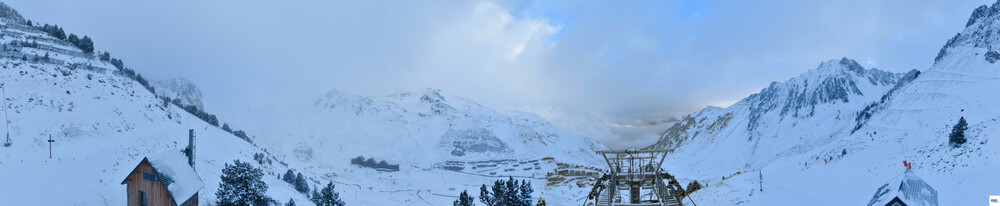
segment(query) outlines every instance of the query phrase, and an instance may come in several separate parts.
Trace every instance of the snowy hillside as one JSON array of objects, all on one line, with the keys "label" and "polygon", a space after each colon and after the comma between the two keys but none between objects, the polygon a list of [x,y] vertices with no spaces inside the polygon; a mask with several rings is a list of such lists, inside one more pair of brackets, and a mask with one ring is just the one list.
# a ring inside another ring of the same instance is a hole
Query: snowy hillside
[{"label": "snowy hillside", "polygon": [[[227,110],[220,110],[219,115],[227,120],[227,124],[246,129],[247,133],[256,134],[254,141],[290,164],[308,166],[309,173],[349,185],[363,185],[363,188],[344,187],[345,192],[341,194],[346,200],[375,204],[422,202],[426,201],[434,204],[451,202],[461,190],[479,191],[477,186],[510,175],[532,179],[537,191],[544,193],[547,200],[572,199],[584,196],[583,190],[577,189],[569,191],[564,187],[544,187],[546,173],[554,173],[558,163],[589,166],[601,166],[595,151],[606,147],[555,126],[535,114],[518,111],[498,111],[487,108],[467,99],[444,94],[439,90],[427,89],[422,91],[397,93],[383,96],[362,96],[334,90],[308,104],[296,105],[274,105],[262,108]],[[381,172],[350,164],[349,160],[359,156],[386,161],[390,164],[400,164],[400,172]],[[371,202],[370,196],[392,196],[395,200],[384,202]]]},{"label": "snowy hillside", "polygon": [[[187,146],[187,129],[194,129],[198,136],[197,170],[206,187],[200,191],[201,203],[214,201],[222,165],[237,160],[252,162],[251,155],[265,152],[238,138],[191,115],[171,104],[166,104],[138,81],[127,76],[125,71],[95,55],[86,53],[64,40],[55,38],[33,26],[10,7],[0,3],[0,46],[0,79],[6,94],[4,105],[9,123],[10,147],[0,147],[0,190],[5,205],[124,205],[126,200],[125,185],[120,184],[129,172],[146,156],[163,152],[178,151]],[[272,175],[289,168],[276,163],[260,165],[270,177],[265,176],[264,181],[272,187],[267,193],[283,202],[291,198],[303,203],[307,202],[306,197]],[[40,198],[43,194],[60,194],[60,198]],[[49,158],[49,137],[56,141],[51,144],[52,158]]]},{"label": "snowy hillside", "polygon": [[181,77],[162,80],[155,80],[148,82],[155,90],[156,96],[169,98],[173,100],[177,100],[180,105],[192,105],[201,110],[205,110],[202,100],[202,94],[196,85]]},{"label": "snowy hillside", "polygon": [[[995,64],[999,56],[992,48],[998,46],[996,33],[1000,33],[1000,8],[999,3],[977,8],[968,22],[966,29],[947,42],[931,68],[899,74],[863,68],[849,59],[824,62],[818,68],[785,82],[776,83],[727,108],[708,108],[692,114],[666,132],[653,147],[678,149],[668,158],[665,169],[680,177],[707,183],[706,188],[691,195],[697,203],[713,205],[794,205],[803,204],[838,205],[864,205],[878,195],[880,185],[904,174],[903,161],[913,162],[912,170],[936,190],[940,205],[971,205],[984,204],[987,195],[1000,193],[996,186],[1000,181],[992,175],[999,167],[989,158],[997,156],[998,148],[994,140],[999,119],[1000,97],[994,90],[1000,87],[1000,65]],[[948,136],[961,116],[968,120],[970,128],[964,132],[969,141],[956,149],[949,145]],[[761,186],[758,173],[763,174],[763,191],[759,191]]]},{"label": "snowy hillside", "polygon": [[[835,137],[850,134],[856,114],[864,108],[868,102],[872,102],[895,86],[903,75],[891,73],[876,69],[865,69],[852,59],[843,59],[824,62],[817,67],[797,77],[780,83],[774,82],[769,87],[738,102],[728,108],[709,107],[686,117],[679,123],[668,129],[657,143],[652,146],[659,148],[676,148],[678,153],[687,153],[695,156],[687,159],[696,164],[698,157],[730,159],[730,163],[721,165],[713,163],[712,170],[719,172],[736,172],[736,170],[754,170],[778,158],[814,149],[834,141]],[[707,156],[695,154],[719,149],[731,151],[720,155]]]}]

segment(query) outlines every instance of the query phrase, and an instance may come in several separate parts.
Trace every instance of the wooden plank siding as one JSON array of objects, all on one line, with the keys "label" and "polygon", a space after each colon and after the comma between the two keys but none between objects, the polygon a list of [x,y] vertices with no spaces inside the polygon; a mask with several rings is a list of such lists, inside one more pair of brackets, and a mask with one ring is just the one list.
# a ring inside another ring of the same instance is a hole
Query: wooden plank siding
[{"label": "wooden plank siding", "polygon": [[146,159],[139,163],[139,164],[123,183],[123,184],[127,184],[127,206],[140,206],[140,191],[146,192],[147,204],[149,206],[175,206],[175,205],[165,188],[160,181],[151,181],[143,178],[143,171],[154,175],[156,174]]}]

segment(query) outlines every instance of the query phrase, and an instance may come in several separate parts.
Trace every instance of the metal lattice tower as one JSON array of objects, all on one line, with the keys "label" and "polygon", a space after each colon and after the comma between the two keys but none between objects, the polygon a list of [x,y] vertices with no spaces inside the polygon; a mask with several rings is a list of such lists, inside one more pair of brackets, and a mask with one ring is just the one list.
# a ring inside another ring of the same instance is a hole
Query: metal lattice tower
[{"label": "metal lattice tower", "polygon": [[[610,150],[598,151],[597,153],[603,156],[608,166],[609,172],[598,180],[591,192],[590,197],[596,197],[596,206],[666,206],[681,205],[681,200],[678,194],[682,192],[674,179],[661,170],[666,154],[673,151],[668,149],[648,149],[644,150],[634,149],[626,150]],[[665,184],[663,180],[668,180],[672,184]]]}]

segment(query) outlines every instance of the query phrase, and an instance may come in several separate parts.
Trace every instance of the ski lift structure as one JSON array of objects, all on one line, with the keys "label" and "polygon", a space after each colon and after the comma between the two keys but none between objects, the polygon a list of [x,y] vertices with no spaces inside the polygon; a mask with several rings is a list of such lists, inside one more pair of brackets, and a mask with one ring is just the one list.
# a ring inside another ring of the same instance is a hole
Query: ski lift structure
[{"label": "ski lift structure", "polygon": [[608,166],[608,173],[599,178],[588,196],[587,200],[595,199],[594,206],[682,206],[683,189],[673,176],[666,173],[661,167],[665,159],[666,154],[672,152],[672,149],[637,149],[633,148],[625,150],[605,150],[596,152],[604,158]]}]

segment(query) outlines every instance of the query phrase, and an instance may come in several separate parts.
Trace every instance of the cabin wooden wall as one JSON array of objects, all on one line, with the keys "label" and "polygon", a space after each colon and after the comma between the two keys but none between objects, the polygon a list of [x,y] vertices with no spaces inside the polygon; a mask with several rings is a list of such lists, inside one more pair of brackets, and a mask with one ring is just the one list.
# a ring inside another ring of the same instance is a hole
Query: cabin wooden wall
[{"label": "cabin wooden wall", "polygon": [[143,161],[128,177],[126,181],[127,187],[128,206],[140,206],[139,191],[143,191],[146,192],[148,206],[175,206],[168,193],[159,181],[154,182],[141,178],[144,171],[155,175],[154,171],[147,161]]}]

